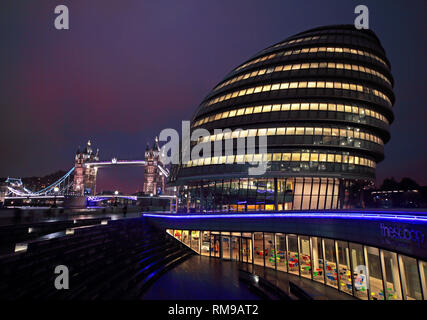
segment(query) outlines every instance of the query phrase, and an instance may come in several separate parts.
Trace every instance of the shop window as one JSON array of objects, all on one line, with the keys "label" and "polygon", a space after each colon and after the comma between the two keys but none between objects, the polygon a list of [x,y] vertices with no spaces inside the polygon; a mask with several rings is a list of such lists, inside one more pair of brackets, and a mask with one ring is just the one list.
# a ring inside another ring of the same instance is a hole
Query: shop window
[{"label": "shop window", "polygon": [[276,267],[276,255],[274,247],[274,235],[271,233],[264,233],[264,241],[265,261],[265,266],[268,267],[275,269]]},{"label": "shop window", "polygon": [[338,273],[337,269],[336,256],[334,241],[335,240],[327,239],[323,239],[323,245],[325,260],[325,270],[326,284],[331,286],[337,288],[337,277]]},{"label": "shop window", "polygon": [[299,256],[301,275],[302,276],[306,278],[311,278],[311,266],[312,260],[311,262],[310,244],[309,237],[307,236],[298,236],[299,242]]},{"label": "shop window", "polygon": [[240,237],[240,233],[232,233],[231,241],[230,243],[231,249],[230,247],[231,253],[231,259],[234,261],[240,261],[240,243],[239,241]]},{"label": "shop window", "polygon": [[193,231],[195,230],[191,231],[191,248],[197,252],[200,253],[200,231]]},{"label": "shop window", "polygon": [[288,265],[288,272],[294,274],[299,275],[299,265],[298,244],[298,240],[297,235],[287,235],[287,241]]},{"label": "shop window", "polygon": [[416,259],[401,255],[399,255],[399,262],[400,272],[402,279],[403,295],[405,300],[422,300],[422,297],[420,283],[420,278],[418,272],[418,268],[417,264]]},{"label": "shop window", "polygon": [[208,231],[202,231],[201,234],[201,243],[200,252],[202,255],[209,256],[210,254],[210,232]]},{"label": "shop window", "polygon": [[402,300],[400,281],[399,269],[398,265],[397,254],[395,253],[384,250],[381,250],[381,258],[383,262],[384,268],[384,275],[386,294],[386,300]]},{"label": "shop window", "polygon": [[210,237],[210,244],[211,256],[219,258],[220,256],[221,243],[220,242],[220,236],[219,232],[211,232]]},{"label": "shop window", "polygon": [[340,290],[349,294],[352,294],[352,274],[350,266],[350,261],[348,243],[343,241],[336,241],[336,248],[338,256],[338,271]]},{"label": "shop window", "polygon": [[182,239],[181,241],[188,246],[190,246],[190,234],[188,230],[183,230],[182,233]]},{"label": "shop window", "polygon": [[321,242],[321,238],[315,237],[310,237],[311,247],[312,272],[313,281],[314,280],[323,283],[324,283],[324,266],[323,251]]},{"label": "shop window", "polygon": [[254,264],[261,265],[259,266],[264,266],[264,260],[265,252],[263,244],[263,236],[262,232],[255,232],[254,234],[253,232],[253,236],[254,256]]},{"label": "shop window", "polygon": [[367,270],[365,262],[363,246],[355,243],[349,243],[350,251],[350,257],[353,270],[352,270],[354,282],[354,294],[357,298],[365,300],[369,299],[368,298],[368,285]]},{"label": "shop window", "polygon": [[174,230],[174,237],[180,241],[182,240],[182,230]]},{"label": "shop window", "polygon": [[285,234],[278,233],[276,234],[275,235],[275,257],[276,261],[277,269],[278,270],[286,272],[287,271],[286,250],[286,238]]},{"label": "shop window", "polygon": [[379,249],[372,247],[365,247],[365,249],[367,260],[369,280],[369,290],[370,296],[368,297],[372,300],[384,300],[384,295],[383,282],[381,268],[381,264],[379,254]]},{"label": "shop window", "polygon": [[427,300],[427,262],[423,261],[419,261],[419,266],[421,282],[423,292],[424,300]]},{"label": "shop window", "polygon": [[231,246],[229,233],[221,232],[221,239],[222,259],[226,260],[230,260],[231,258]]}]

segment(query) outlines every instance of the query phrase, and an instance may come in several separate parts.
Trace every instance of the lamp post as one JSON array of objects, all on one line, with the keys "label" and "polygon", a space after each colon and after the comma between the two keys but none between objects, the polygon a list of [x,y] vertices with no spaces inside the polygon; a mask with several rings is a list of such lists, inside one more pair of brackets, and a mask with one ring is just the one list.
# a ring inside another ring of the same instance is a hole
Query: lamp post
[{"label": "lamp post", "polygon": [[54,189],[54,202],[53,207],[57,208],[55,207],[57,207],[56,202],[57,193],[59,192],[59,187],[55,186]]},{"label": "lamp post", "polygon": [[119,193],[117,190],[114,192],[115,198],[114,206],[117,206],[117,196]]}]

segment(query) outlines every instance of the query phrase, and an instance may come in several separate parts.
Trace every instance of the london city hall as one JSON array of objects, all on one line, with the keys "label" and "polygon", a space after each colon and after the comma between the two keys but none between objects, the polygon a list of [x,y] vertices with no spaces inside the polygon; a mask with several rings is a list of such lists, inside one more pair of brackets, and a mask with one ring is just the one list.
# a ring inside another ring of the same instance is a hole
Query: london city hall
[{"label": "london city hall", "polygon": [[[378,38],[373,31],[356,29],[348,24],[311,29],[292,36],[257,53],[231,71],[202,101],[191,120],[191,130],[204,129],[209,133],[192,142],[191,148],[196,148],[199,143],[211,144],[211,153],[171,167],[170,183],[177,189],[177,212],[168,214],[143,214],[155,225],[201,255],[240,262],[248,267],[274,270],[291,278],[308,280],[313,286],[320,285],[355,298],[369,300],[426,300],[427,249],[425,238],[427,227],[427,212],[413,211],[376,211],[363,209],[363,189],[374,181],[376,165],[384,159],[384,144],[390,140],[389,126],[394,120],[392,107],[395,101],[390,63]],[[265,152],[239,153],[236,139],[254,137],[257,145],[262,137],[268,138]],[[267,162],[266,171],[260,175],[250,175],[248,170],[255,159]],[[222,155],[214,154],[214,144],[221,141]]]}]

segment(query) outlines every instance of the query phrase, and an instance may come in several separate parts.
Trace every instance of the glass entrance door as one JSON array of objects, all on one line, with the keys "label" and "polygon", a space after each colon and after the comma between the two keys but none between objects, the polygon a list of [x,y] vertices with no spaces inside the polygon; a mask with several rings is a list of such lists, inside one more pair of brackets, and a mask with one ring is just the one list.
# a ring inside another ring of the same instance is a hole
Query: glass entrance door
[{"label": "glass entrance door", "polygon": [[240,261],[243,262],[248,263],[252,263],[252,250],[251,252],[252,243],[251,245],[252,239],[248,238],[240,238]]},{"label": "glass entrance door", "polygon": [[222,236],[222,259],[226,260],[230,260],[231,258],[231,249],[230,236]]},{"label": "glass entrance door", "polygon": [[240,260],[240,256],[239,254],[240,250],[239,251],[240,244],[240,240],[239,242],[240,237],[236,237],[235,236],[231,237],[231,260],[239,262]]},{"label": "glass entrance door", "polygon": [[210,238],[210,242],[211,242],[210,246],[211,254],[212,257],[220,257],[220,246],[221,248],[220,241],[220,235],[218,234],[212,234],[211,232]]}]

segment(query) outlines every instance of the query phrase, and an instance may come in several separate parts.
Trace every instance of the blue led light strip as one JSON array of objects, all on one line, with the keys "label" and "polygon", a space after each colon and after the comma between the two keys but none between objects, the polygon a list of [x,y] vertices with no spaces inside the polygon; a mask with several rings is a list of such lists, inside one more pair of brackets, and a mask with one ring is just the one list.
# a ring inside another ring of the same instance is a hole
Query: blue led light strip
[{"label": "blue led light strip", "polygon": [[353,212],[345,213],[339,213],[325,212],[323,213],[270,213],[234,214],[199,214],[183,215],[175,214],[177,215],[167,214],[155,214],[143,213],[144,217],[176,219],[205,219],[252,218],[307,218],[340,219],[350,219],[383,220],[394,220],[399,222],[427,224],[427,212],[420,212],[421,215],[393,214],[389,213],[388,214],[378,213],[357,213]]}]

